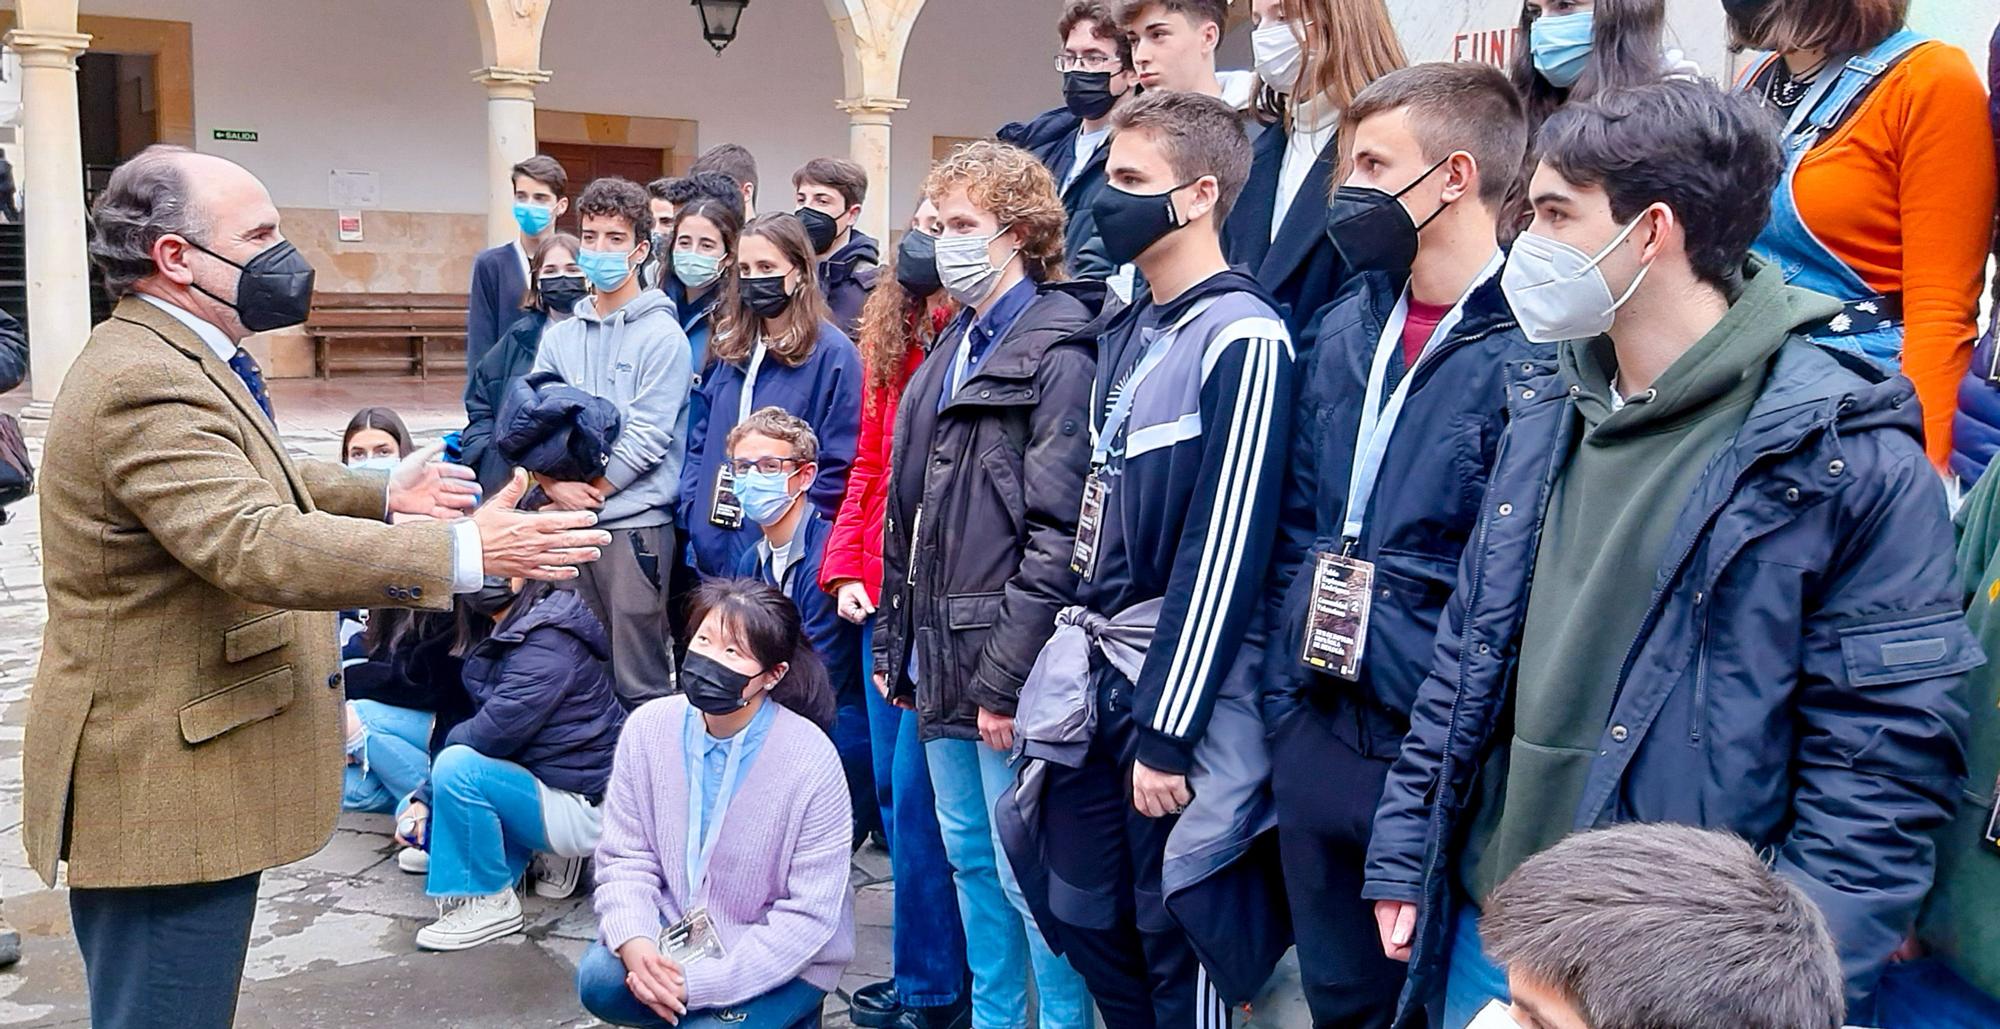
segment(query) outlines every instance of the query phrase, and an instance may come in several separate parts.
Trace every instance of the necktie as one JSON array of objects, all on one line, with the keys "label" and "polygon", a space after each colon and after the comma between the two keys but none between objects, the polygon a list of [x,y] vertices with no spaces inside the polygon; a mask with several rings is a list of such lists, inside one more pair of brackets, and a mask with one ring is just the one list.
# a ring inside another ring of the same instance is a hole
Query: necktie
[{"label": "necktie", "polygon": [[271,403],[260,368],[253,358],[246,350],[239,348],[228,362],[229,366],[242,380],[259,406],[267,416],[275,420]]}]

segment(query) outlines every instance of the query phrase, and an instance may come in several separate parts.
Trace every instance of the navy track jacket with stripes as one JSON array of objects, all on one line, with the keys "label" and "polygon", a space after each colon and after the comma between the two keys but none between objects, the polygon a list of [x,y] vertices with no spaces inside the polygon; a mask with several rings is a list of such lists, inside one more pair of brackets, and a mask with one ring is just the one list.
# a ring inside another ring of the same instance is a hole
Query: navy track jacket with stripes
[{"label": "navy track jacket with stripes", "polygon": [[1144,295],[1107,325],[1100,340],[1099,372],[1093,395],[1093,438],[1101,438],[1108,415],[1157,336],[1173,333],[1133,393],[1129,417],[1111,434],[1102,477],[1108,489],[1095,573],[1080,589],[1085,605],[1107,616],[1153,598],[1165,598],[1157,629],[1135,686],[1132,713],[1141,728],[1137,759],[1158,771],[1186,774],[1223,678],[1233,662],[1259,598],[1274,535],[1292,392],[1293,347],[1275,304],[1253,278],[1225,270],[1162,306]]}]

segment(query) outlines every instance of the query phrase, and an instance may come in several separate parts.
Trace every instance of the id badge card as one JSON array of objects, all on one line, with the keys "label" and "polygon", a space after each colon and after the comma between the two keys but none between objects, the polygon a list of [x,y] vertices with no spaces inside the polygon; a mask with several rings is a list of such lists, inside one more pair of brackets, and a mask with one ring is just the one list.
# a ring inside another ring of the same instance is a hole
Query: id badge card
[{"label": "id badge card", "polygon": [[1314,564],[1300,659],[1306,667],[1352,681],[1357,680],[1366,641],[1375,568],[1371,562],[1336,553],[1322,552]]},{"label": "id badge card", "polygon": [[718,468],[709,520],[713,525],[732,530],[740,528],[743,523],[743,507],[733,491],[735,474],[733,468],[725,463]]},{"label": "id badge card", "polygon": [[1100,549],[1108,488],[1097,472],[1093,471],[1087,477],[1084,486],[1070,569],[1085,581],[1092,581]]},{"label": "id badge card", "polygon": [[682,966],[703,959],[721,959],[725,953],[724,946],[705,907],[696,909],[663,931],[659,941],[661,952]]},{"label": "id badge card", "polygon": [[1984,843],[1995,852],[2000,852],[2000,782],[1996,782],[1995,793],[1995,803],[1989,811],[1988,819],[1983,834]]}]

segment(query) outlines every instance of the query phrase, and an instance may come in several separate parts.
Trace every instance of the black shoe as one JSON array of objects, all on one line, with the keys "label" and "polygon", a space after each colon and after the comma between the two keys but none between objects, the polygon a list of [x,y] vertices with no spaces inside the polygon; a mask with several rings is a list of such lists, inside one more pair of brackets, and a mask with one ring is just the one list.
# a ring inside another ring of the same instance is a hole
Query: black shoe
[{"label": "black shoe", "polygon": [[888,1029],[966,1029],[970,1026],[971,1010],[968,997],[962,997],[959,1001],[949,1005],[933,1007],[902,1007],[894,1021],[889,1023]]},{"label": "black shoe", "polygon": [[896,1023],[899,1015],[905,1010],[897,1000],[894,981],[884,981],[871,984],[855,991],[850,998],[850,1020],[854,1025],[868,1029],[884,1029]]}]

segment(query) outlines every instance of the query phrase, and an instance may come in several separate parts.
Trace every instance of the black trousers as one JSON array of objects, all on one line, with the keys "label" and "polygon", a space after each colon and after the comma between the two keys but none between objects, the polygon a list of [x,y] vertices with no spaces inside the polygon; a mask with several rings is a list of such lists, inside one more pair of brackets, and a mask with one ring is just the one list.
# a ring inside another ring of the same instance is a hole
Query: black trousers
[{"label": "black trousers", "polygon": [[228,1029],[233,1023],[255,909],[260,873],[217,882],[155,887],[70,890],[72,925],[84,961],[93,1029]]},{"label": "black trousers", "polygon": [[1120,674],[1101,672],[1097,699],[1100,723],[1083,765],[1075,770],[1051,765],[1043,804],[1050,876],[1050,906],[1059,924],[1054,929],[1063,953],[1088,986],[1108,1029],[1206,1029],[1228,1025],[1228,1012],[1208,984],[1187,937],[1166,911],[1161,890],[1161,869],[1167,838],[1177,818],[1148,819],[1132,807],[1130,784],[1139,731],[1130,711],[1131,688]]},{"label": "black trousers", "polygon": [[1371,902],[1360,897],[1369,834],[1388,770],[1402,738],[1385,716],[1342,698],[1329,703],[1305,703],[1280,725],[1273,739],[1273,782],[1283,869],[1306,999],[1316,1027],[1390,1027],[1407,966],[1383,955]]}]

